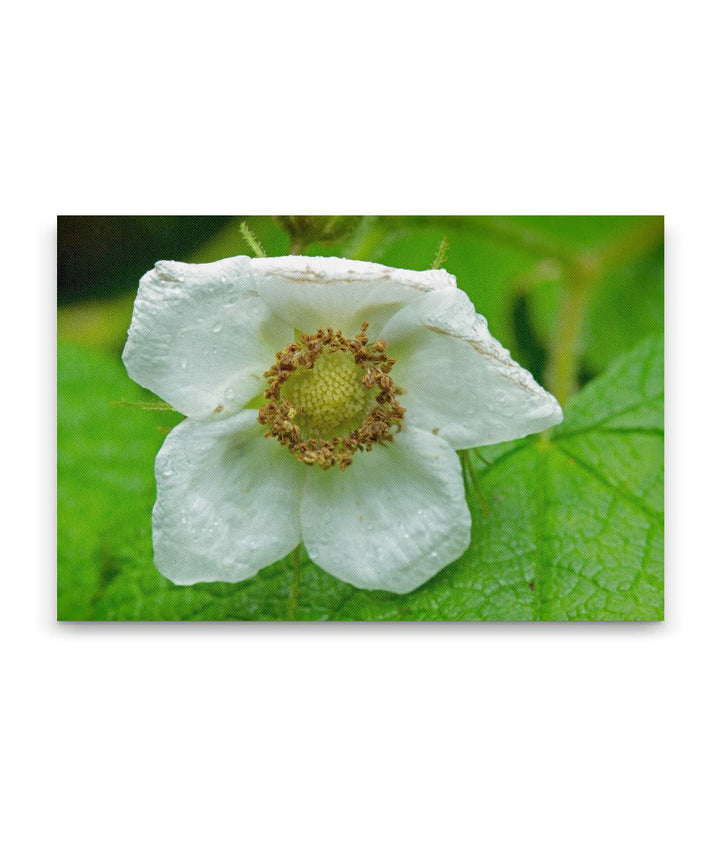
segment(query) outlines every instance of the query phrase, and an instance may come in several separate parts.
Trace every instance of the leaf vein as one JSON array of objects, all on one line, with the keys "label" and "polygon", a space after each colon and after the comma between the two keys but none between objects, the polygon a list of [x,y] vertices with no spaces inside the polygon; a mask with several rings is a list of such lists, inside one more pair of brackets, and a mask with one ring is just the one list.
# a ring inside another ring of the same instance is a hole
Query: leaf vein
[{"label": "leaf vein", "polygon": [[645,516],[662,527],[663,524],[663,515],[647,505],[626,489],[620,485],[614,484],[604,476],[593,466],[580,458],[574,453],[567,450],[559,444],[553,445],[570,460],[582,468],[598,482],[607,488],[612,494],[616,494],[621,497],[624,501],[638,510]]}]

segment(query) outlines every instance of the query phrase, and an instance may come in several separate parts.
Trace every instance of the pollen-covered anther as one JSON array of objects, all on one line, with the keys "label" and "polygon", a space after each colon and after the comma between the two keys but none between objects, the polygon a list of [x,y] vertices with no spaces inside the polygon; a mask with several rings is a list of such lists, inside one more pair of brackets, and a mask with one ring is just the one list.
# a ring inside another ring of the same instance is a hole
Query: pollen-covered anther
[{"label": "pollen-covered anther", "polygon": [[369,451],[375,443],[392,440],[394,432],[400,429],[405,410],[397,401],[398,390],[389,375],[395,361],[387,357],[385,341],[368,344],[367,330],[368,324],[364,322],[359,333],[351,340],[331,328],[304,335],[276,355],[276,363],[263,375],[269,379],[265,397],[269,402],[260,408],[258,420],[268,427],[265,437],[274,437],[291,451],[300,461],[326,469],[337,465],[342,471],[351,464],[356,451]]}]

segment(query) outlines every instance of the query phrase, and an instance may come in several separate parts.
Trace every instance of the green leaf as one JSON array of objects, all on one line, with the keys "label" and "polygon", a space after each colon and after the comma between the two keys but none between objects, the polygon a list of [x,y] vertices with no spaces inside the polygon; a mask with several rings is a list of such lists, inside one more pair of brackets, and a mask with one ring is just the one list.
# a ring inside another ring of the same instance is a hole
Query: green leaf
[{"label": "green leaf", "polygon": [[[537,436],[467,454],[468,499],[473,515],[473,541],[467,553],[425,585],[406,596],[361,591],[334,579],[301,555],[298,569],[292,555],[243,583],[177,587],[161,577],[152,564],[150,517],[154,497],[153,458],[163,438],[154,426],[176,424],[179,415],[109,407],[110,401],[139,395],[117,360],[75,348],[61,347],[59,360],[58,563],[58,617],[67,619],[220,620],[247,619],[532,620],[657,620],[663,617],[663,376],[661,339],[647,339],[583,389],[567,409],[565,422],[548,437]],[[291,600],[294,577],[299,580],[297,599]]]},{"label": "green leaf", "polygon": [[129,563],[151,568],[150,525],[148,511],[152,506],[155,491],[152,464],[164,437],[158,427],[167,430],[182,418],[179,414],[167,411],[147,412],[112,405],[119,399],[154,401],[151,397],[129,379],[119,358],[76,346],[60,344],[58,357],[58,614],[60,618],[81,619],[99,617],[97,607],[105,591],[117,577],[122,577]]}]

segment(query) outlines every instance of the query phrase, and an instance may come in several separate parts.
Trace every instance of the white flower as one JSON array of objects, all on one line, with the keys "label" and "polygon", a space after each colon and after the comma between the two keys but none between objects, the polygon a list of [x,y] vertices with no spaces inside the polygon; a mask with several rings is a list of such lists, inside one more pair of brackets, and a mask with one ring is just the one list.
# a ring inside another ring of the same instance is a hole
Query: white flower
[{"label": "white flower", "polygon": [[202,265],[160,262],[142,278],[123,358],[130,376],[189,417],[170,433],[156,459],[157,499],[153,512],[153,541],[157,568],[176,584],[243,580],[291,552],[302,540],[312,560],[331,574],[358,587],[406,593],[423,583],[467,550],[471,533],[458,450],[519,438],[560,422],[561,408],[488,332],[487,324],[445,270],[411,271],[344,259],[317,257],[250,258],[242,256]]}]

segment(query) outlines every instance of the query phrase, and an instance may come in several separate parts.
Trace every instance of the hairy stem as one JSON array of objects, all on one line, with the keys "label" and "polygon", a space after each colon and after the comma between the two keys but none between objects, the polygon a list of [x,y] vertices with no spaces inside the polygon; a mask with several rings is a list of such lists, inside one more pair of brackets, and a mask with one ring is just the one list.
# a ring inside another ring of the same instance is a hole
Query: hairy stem
[{"label": "hairy stem", "polygon": [[244,239],[256,257],[266,257],[266,254],[259,240],[249,227],[245,221],[240,224],[240,231]]},{"label": "hairy stem", "polygon": [[431,265],[431,269],[436,270],[440,268],[444,264],[447,259],[449,244],[447,237],[443,237],[440,241],[433,261]]}]

